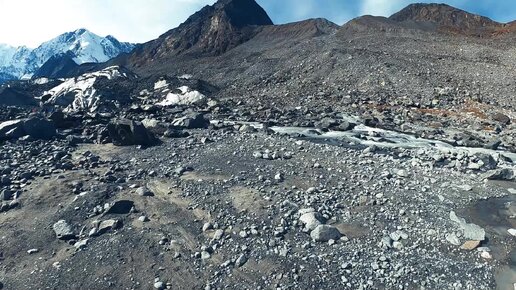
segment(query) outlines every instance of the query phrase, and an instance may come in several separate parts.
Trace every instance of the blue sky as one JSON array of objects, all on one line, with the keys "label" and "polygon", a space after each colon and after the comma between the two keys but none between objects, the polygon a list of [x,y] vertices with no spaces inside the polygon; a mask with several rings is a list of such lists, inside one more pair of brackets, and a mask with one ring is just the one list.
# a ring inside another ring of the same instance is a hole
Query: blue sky
[{"label": "blue sky", "polygon": [[324,17],[338,24],[342,24],[357,16],[368,14],[379,16],[388,16],[400,10],[411,3],[444,3],[474,13],[489,17],[500,22],[507,22],[516,20],[516,0],[451,0],[431,1],[419,0],[421,1],[405,0],[257,0],[268,12],[274,22],[281,23],[290,22],[310,18]]},{"label": "blue sky", "polygon": [[[16,46],[23,45],[34,47],[62,33],[80,28],[86,28],[102,36],[110,34],[122,41],[145,42],[153,39],[170,29],[176,27],[190,15],[204,6],[213,4],[216,0],[0,0],[0,42]],[[442,2],[478,14],[484,15],[501,22],[516,20],[516,0],[451,0],[431,1],[391,0],[256,0],[266,10],[274,22],[278,24],[320,17],[326,18],[338,24],[342,24],[358,16],[366,14],[388,16],[411,3],[422,2]]]}]

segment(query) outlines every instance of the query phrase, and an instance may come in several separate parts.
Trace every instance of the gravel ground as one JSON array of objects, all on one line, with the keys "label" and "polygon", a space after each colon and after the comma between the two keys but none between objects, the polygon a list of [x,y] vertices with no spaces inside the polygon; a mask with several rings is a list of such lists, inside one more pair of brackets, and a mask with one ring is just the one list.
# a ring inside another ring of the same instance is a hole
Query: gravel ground
[{"label": "gravel ground", "polygon": [[[318,289],[492,289],[511,289],[514,277],[510,253],[516,242],[506,230],[514,225],[514,183],[486,181],[478,174],[416,162],[415,151],[405,149],[375,150],[332,145],[264,132],[243,133],[227,128],[219,130],[192,130],[189,138],[166,140],[162,145],[143,149],[136,147],[116,147],[108,144],[82,145],[66,156],[74,166],[69,169],[52,168],[50,174],[13,185],[20,188],[19,206],[0,215],[1,243],[0,276],[4,289],[145,289],[165,287],[172,289]],[[469,223],[475,222],[485,230],[486,239],[472,250],[461,249],[461,245],[469,240],[467,231],[449,217],[452,210]],[[60,220],[65,220],[74,236],[65,241],[56,238],[53,225]],[[4,154],[2,160],[3,167],[22,168],[30,162],[17,156]],[[489,207],[504,207],[513,217],[501,213],[493,215],[483,201],[491,201]],[[6,143],[2,152],[22,151],[22,145]],[[95,226],[95,221],[115,221],[106,228]],[[505,202],[497,202],[499,197],[505,197]]]}]

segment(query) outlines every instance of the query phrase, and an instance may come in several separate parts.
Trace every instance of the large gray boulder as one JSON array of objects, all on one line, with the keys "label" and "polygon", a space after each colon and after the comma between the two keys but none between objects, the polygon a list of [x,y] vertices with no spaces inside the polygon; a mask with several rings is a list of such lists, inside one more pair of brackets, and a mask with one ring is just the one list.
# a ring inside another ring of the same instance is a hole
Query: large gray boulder
[{"label": "large gray boulder", "polygon": [[188,115],[177,119],[176,119],[172,122],[172,126],[175,127],[190,129],[208,128],[210,124],[210,122],[203,114],[197,113],[192,113]]},{"label": "large gray boulder", "polygon": [[152,132],[148,131],[146,127],[140,122],[136,122],[132,120],[124,119],[115,120],[108,124],[107,128],[110,137],[114,145],[119,146],[142,145],[147,146],[151,146],[156,145],[159,141]]},{"label": "large gray boulder", "polygon": [[57,238],[63,240],[69,240],[75,238],[76,236],[74,232],[73,228],[67,221],[63,220],[60,220],[53,225],[53,229],[55,233]]},{"label": "large gray boulder", "polygon": [[0,140],[7,140],[16,139],[27,135],[35,139],[39,139],[48,140],[53,138],[57,133],[56,128],[53,122],[49,120],[41,118],[35,117],[31,117],[31,118],[15,120],[7,121],[0,123]]},{"label": "large gray boulder", "polygon": [[338,229],[330,225],[318,225],[310,234],[311,237],[314,241],[319,242],[326,242],[330,240],[336,240],[341,239],[342,235]]}]

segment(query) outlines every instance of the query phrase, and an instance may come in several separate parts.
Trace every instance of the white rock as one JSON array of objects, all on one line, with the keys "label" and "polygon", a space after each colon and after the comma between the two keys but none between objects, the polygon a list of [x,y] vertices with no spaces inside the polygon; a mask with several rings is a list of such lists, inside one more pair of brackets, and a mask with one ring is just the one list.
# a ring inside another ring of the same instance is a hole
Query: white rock
[{"label": "white rock", "polygon": [[299,218],[300,222],[304,224],[305,226],[305,230],[307,231],[311,231],[315,229],[318,226],[324,223],[324,218],[320,213],[316,212],[309,212],[304,214]]}]

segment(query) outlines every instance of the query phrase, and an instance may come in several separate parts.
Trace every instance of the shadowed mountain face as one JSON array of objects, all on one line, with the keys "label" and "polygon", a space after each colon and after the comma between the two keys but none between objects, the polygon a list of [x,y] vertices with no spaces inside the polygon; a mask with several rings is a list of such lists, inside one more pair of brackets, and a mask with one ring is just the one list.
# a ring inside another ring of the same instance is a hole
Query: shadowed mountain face
[{"label": "shadowed mountain face", "polygon": [[273,24],[265,11],[253,0],[226,0],[217,2],[215,5],[205,7],[193,15],[177,28],[171,30],[161,36],[157,39],[142,45],[129,57],[129,64],[132,66],[139,66],[149,62],[175,55],[185,54],[204,55],[219,55],[236,46],[252,38],[256,33],[256,26],[271,25]]},{"label": "shadowed mountain face", "polygon": [[50,76],[53,78],[60,78],[69,77],[71,72],[72,72],[80,66],[72,59],[74,58],[73,54],[69,53],[66,53],[53,56],[41,67],[34,73],[33,78],[44,77]]}]

